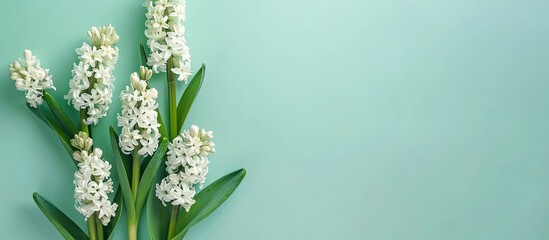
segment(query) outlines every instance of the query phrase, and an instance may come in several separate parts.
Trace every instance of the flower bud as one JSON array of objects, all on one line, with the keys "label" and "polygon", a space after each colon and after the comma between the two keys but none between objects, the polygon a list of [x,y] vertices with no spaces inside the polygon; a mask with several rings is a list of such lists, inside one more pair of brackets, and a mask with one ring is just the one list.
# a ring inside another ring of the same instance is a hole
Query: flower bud
[{"label": "flower bud", "polygon": [[150,79],[152,76],[152,70],[149,69],[143,66],[140,66],[139,74],[140,74],[141,79],[146,81]]},{"label": "flower bud", "polygon": [[102,151],[100,148],[95,148],[93,151],[93,153],[97,158],[101,158],[103,152]]},{"label": "flower bud", "polygon": [[22,79],[18,72],[14,72],[10,73],[10,78],[13,80],[17,81],[22,80]]},{"label": "flower bud", "polygon": [[27,67],[30,65],[31,65],[32,61],[32,52],[29,50],[25,49],[24,51],[24,55],[25,61],[26,61],[28,66]]},{"label": "flower bud", "polygon": [[194,125],[192,125],[189,130],[189,134],[193,137],[194,137],[198,136],[199,130],[198,126]]},{"label": "flower bud", "polygon": [[135,90],[142,92],[146,90],[147,84],[145,81],[140,80],[138,74],[135,72],[130,75],[130,79],[131,83]]},{"label": "flower bud", "polygon": [[81,131],[77,134],[75,134],[74,138],[70,140],[71,145],[78,149],[82,151],[86,151],[86,152],[90,150],[93,144],[93,140],[90,138],[89,137],[87,133]]},{"label": "flower bud", "polygon": [[79,162],[82,162],[83,160],[83,159],[82,155],[80,151],[74,151],[72,155],[73,159]]}]

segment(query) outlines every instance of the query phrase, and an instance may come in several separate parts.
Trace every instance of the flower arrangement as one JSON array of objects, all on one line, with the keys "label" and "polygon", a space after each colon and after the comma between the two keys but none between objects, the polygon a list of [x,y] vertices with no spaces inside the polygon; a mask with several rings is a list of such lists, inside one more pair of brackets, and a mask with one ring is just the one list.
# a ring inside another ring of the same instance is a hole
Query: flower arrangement
[{"label": "flower arrangement", "polygon": [[[37,193],[33,193],[35,203],[65,239],[83,239],[100,240],[111,239],[122,214],[126,214],[128,239],[137,239],[141,216],[145,209],[150,239],[182,239],[192,226],[196,225],[214,211],[234,192],[246,175],[246,171],[242,169],[232,172],[204,187],[208,173],[209,157],[216,152],[213,132],[192,125],[183,131],[184,122],[204,80],[205,64],[193,75],[189,48],[184,36],[185,28],[183,24],[186,18],[186,0],[147,0],[144,4],[147,10],[145,21],[148,55],[143,44],[139,47],[143,66],[129,76],[129,82],[119,95],[122,107],[117,116],[117,128],[110,127],[111,150],[114,154],[114,159],[103,159],[103,150],[94,146],[93,127],[109,113],[109,107],[115,94],[113,72],[119,59],[117,45],[119,37],[114,26],[93,27],[88,32],[89,42],[85,42],[76,51],[79,62],[74,64],[68,92],[64,97],[79,114],[79,122],[71,121],[70,114],[57,103],[51,94],[56,90],[48,69],[42,67],[38,58],[29,50],[25,50],[23,58],[9,65],[10,78],[15,81],[17,90],[24,91],[28,109],[55,133],[75,165],[74,182],[75,210],[82,214],[87,226],[87,232],[54,205]],[[165,74],[168,87],[168,117],[164,123],[157,101],[163,95],[150,84],[153,74]],[[180,83],[187,85],[178,102],[176,86]],[[114,179],[110,172],[115,172]]]}]

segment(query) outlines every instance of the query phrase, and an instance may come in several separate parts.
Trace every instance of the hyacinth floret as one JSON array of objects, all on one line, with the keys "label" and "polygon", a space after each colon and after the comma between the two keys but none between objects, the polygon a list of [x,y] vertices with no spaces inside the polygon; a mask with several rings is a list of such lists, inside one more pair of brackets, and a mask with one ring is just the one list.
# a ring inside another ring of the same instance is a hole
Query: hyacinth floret
[{"label": "hyacinth floret", "polygon": [[111,164],[102,159],[102,150],[98,148],[92,148],[93,144],[93,140],[84,132],[78,132],[70,142],[77,150],[73,152],[73,157],[78,163],[78,169],[75,173],[73,182],[75,187],[74,191],[75,207],[81,214],[85,216],[85,220],[91,217],[94,213],[98,213],[97,217],[101,220],[102,223],[105,227],[115,215],[119,204],[113,203],[109,200],[108,195],[113,192],[113,183],[110,177]]},{"label": "hyacinth floret", "polygon": [[119,138],[119,145],[124,154],[128,154],[137,148],[138,150],[137,154],[144,156],[152,156],[158,147],[160,135],[159,131],[158,114],[157,110],[158,106],[157,100],[158,92],[155,88],[148,88],[147,81],[152,77],[152,71],[145,67],[141,66],[139,73],[135,72],[131,74],[130,79],[131,85],[121,92],[120,98],[122,102],[122,112],[117,116],[118,126],[122,128]]},{"label": "hyacinth floret", "polygon": [[[147,64],[152,67],[154,73],[165,72],[169,66],[172,72],[178,75],[178,80],[187,82],[192,73],[191,68],[191,60],[190,51],[185,38],[185,28],[183,24],[186,19],[186,0],[148,0],[143,4],[147,9],[145,26],[146,26],[145,34],[148,39],[147,41],[150,51]],[[169,61],[172,61],[170,65]]]},{"label": "hyacinth floret", "polygon": [[35,108],[43,103],[43,94],[44,90],[49,89],[55,90],[52,79],[52,77],[49,73],[49,69],[41,68],[40,61],[36,56],[34,56],[30,50],[24,50],[24,59],[19,58],[18,60],[9,65],[10,78],[15,81],[16,90],[24,91],[27,102],[31,107]]},{"label": "hyacinth floret", "polygon": [[194,124],[188,129],[175,138],[168,146],[166,169],[168,176],[161,181],[161,183],[156,185],[156,196],[161,200],[164,205],[169,201],[173,205],[179,205],[184,207],[187,213],[195,202],[194,197],[196,193],[195,187],[203,187],[208,172],[209,156],[215,152],[215,144],[212,142],[213,138],[213,132],[200,129]]},{"label": "hyacinth floret", "polygon": [[118,42],[119,38],[112,24],[98,28],[92,27],[88,34],[92,44],[84,42],[82,46],[75,51],[79,56],[79,63],[74,65],[72,72],[72,78],[69,83],[70,91],[65,97],[69,103],[73,105],[76,110],[84,110],[88,116],[82,122],[87,125],[97,124],[100,118],[105,117],[112,101],[115,78],[112,73],[118,59],[119,48],[113,45]]}]

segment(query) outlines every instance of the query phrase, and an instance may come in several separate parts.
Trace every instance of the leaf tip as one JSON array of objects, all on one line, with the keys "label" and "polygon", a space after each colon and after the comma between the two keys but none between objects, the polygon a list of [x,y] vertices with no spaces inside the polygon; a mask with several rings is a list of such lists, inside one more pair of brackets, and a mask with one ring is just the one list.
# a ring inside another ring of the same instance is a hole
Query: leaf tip
[{"label": "leaf tip", "polygon": [[36,204],[39,204],[41,198],[42,198],[37,192],[33,192],[32,197],[33,195],[33,199]]},{"label": "leaf tip", "polygon": [[116,132],[113,126],[112,125],[109,127],[109,131],[112,135],[113,133],[116,134]]},{"label": "leaf tip", "polygon": [[240,173],[242,175],[242,179],[243,178],[246,176],[247,172],[245,168],[242,168],[238,171],[240,171],[239,175]]},{"label": "leaf tip", "polygon": [[206,70],[206,65],[203,63],[201,66],[200,70],[198,70],[202,73],[200,74],[201,76],[201,80],[205,78],[204,77]]}]

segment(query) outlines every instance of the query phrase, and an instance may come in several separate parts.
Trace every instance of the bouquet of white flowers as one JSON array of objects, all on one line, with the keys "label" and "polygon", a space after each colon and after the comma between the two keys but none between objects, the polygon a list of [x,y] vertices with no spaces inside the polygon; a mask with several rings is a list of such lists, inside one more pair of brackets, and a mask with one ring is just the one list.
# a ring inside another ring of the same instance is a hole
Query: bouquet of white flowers
[{"label": "bouquet of white flowers", "polygon": [[[69,92],[64,97],[79,113],[79,122],[74,123],[67,112],[55,100],[49,91],[55,89],[49,70],[42,67],[38,58],[29,50],[24,50],[24,58],[9,64],[10,78],[15,81],[17,90],[24,91],[28,108],[43,122],[54,131],[76,166],[74,177],[75,209],[83,215],[88,227],[87,233],[60,210],[37,193],[32,194],[36,203],[65,239],[83,239],[100,240],[111,239],[124,208],[127,219],[128,239],[137,239],[139,223],[143,209],[147,208],[146,220],[151,239],[182,239],[190,228],[205,218],[219,207],[237,188],[247,173],[241,169],[226,175],[203,189],[208,171],[209,157],[216,151],[212,133],[193,124],[188,130],[182,130],[188,112],[201,87],[205,74],[204,64],[192,78],[190,50],[184,37],[185,0],[148,0],[143,4],[147,9],[145,26],[149,53],[142,44],[140,50],[143,66],[129,76],[129,82],[119,95],[122,105],[121,111],[117,116],[117,126],[121,129],[110,128],[111,146],[115,156],[112,160],[118,179],[116,185],[111,178],[112,163],[102,158],[104,151],[94,146],[92,127],[107,115],[114,93],[114,69],[119,59],[117,43],[119,39],[114,26],[92,27],[88,34],[90,40],[76,50],[79,62],[74,64]],[[166,126],[158,108],[157,100],[160,93],[149,84],[152,75],[165,72],[167,78],[169,111]],[[188,84],[178,103],[176,88],[178,82]],[[160,167],[163,162],[166,166],[165,170]],[[47,107],[42,106],[45,101]]]}]

